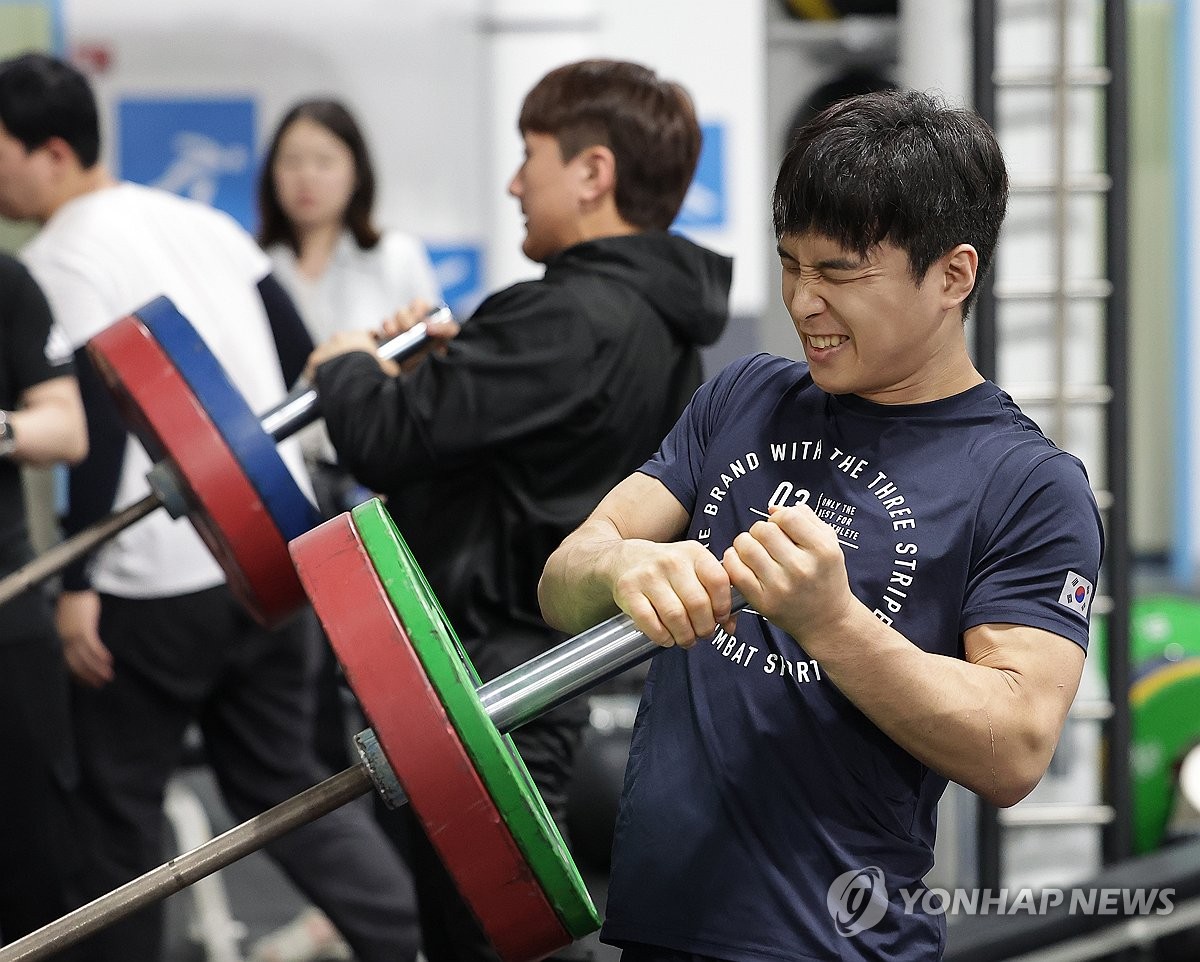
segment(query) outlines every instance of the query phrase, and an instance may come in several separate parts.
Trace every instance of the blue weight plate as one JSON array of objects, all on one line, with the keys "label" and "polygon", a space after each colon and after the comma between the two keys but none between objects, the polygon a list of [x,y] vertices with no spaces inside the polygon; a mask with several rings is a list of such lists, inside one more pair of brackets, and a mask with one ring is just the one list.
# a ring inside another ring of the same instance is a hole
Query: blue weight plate
[{"label": "blue weight plate", "polygon": [[182,375],[144,325],[135,317],[125,317],[94,336],[87,344],[88,353],[111,390],[128,425],[155,460],[169,465],[187,503],[189,519],[225,572],[231,590],[257,621],[269,628],[283,623],[307,602],[283,538],[247,476]]},{"label": "blue weight plate", "polygon": [[259,420],[196,330],[167,298],[160,296],[135,312],[190,387],[249,478],[284,540],[288,542],[316,526],[322,520],[317,510],[300,489],[278,452],[275,439],[263,429]]}]

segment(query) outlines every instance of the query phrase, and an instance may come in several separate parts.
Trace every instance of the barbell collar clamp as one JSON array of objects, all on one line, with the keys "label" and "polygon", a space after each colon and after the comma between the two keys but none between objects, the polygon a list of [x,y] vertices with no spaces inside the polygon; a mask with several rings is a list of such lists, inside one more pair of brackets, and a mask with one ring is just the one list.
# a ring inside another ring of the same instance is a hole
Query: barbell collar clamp
[{"label": "barbell collar clamp", "polygon": [[146,475],[147,482],[158,501],[174,520],[187,515],[189,507],[176,474],[167,461],[154,463]]},{"label": "barbell collar clamp", "polygon": [[368,728],[357,734],[354,739],[361,762],[370,776],[376,791],[389,809],[397,809],[405,805],[408,801],[405,791],[385,755],[373,729]]}]

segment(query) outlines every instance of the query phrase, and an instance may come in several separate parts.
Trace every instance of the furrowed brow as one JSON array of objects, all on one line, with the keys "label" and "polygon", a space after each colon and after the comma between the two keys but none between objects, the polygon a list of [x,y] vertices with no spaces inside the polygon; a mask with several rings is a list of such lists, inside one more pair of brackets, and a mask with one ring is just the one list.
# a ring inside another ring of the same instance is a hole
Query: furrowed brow
[{"label": "furrowed brow", "polygon": [[853,259],[845,257],[835,257],[821,260],[814,265],[817,269],[824,270],[851,271],[862,268],[867,263],[865,259]]},{"label": "furrowed brow", "polygon": [[[867,262],[865,258],[833,257],[822,259],[811,266],[817,270],[851,271],[861,269]],[[796,257],[784,248],[781,244],[777,244],[777,253],[781,259],[795,263],[799,263]]]}]

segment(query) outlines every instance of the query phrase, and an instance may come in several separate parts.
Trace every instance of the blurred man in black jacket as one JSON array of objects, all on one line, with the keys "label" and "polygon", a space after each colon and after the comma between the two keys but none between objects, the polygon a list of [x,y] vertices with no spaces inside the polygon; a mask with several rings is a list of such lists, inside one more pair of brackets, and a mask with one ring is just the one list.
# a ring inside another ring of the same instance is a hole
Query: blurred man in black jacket
[{"label": "blurred man in black jacket", "polygon": [[[700,152],[700,131],[686,90],[633,63],[593,60],[560,67],[543,78],[526,97],[519,120],[526,158],[508,187],[527,219],[523,253],[546,266],[544,277],[499,291],[484,301],[457,337],[454,325],[434,328],[448,344],[409,372],[393,378],[377,364],[369,334],[342,334],[318,348],[310,360],[331,439],[343,464],[364,484],[387,495],[389,508],[484,681],[522,663],[566,637],[546,626],[539,612],[535,588],[547,557],[613,485],[651,455],[701,381],[700,346],[715,342],[727,321],[732,261],[667,232],[684,199]],[[579,699],[519,729],[513,736],[548,806],[561,823],[571,765],[587,710]],[[429,867],[417,866],[426,952],[431,961],[495,958],[448,885],[433,902]],[[397,316],[398,327],[409,327],[421,316],[419,308]]]}]

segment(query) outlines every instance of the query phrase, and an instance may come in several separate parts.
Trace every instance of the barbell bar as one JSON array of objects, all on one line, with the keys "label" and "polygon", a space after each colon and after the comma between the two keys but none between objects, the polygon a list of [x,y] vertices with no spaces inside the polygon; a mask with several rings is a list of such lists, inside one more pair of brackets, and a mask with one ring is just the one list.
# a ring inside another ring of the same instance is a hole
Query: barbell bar
[{"label": "barbell bar", "polygon": [[[36,962],[66,948],[93,933],[216,872],[279,837],[375,789],[392,807],[419,800],[407,790],[420,786],[402,753],[418,750],[428,731],[403,731],[378,712],[385,686],[377,685],[364,693],[355,688],[372,727],[356,735],[360,762],[1,949],[0,962]],[[291,544],[297,567],[354,687],[363,687],[364,662],[354,660],[355,651],[366,652],[366,677],[380,678],[379,655],[394,656],[399,649],[371,647],[376,639],[395,628],[412,665],[419,662],[403,621],[393,606],[382,621],[356,592],[367,590],[386,600],[391,594],[383,583],[392,573],[380,573],[375,559],[363,549],[357,526],[364,513],[383,510],[370,502],[360,508],[357,523],[350,512],[327,521]],[[497,734],[504,735],[649,658],[661,649],[636,628],[627,614],[616,615],[473,690],[474,697]],[[560,946],[546,943],[544,939],[524,955],[525,945],[501,955],[505,962],[527,962]],[[440,614],[440,608],[417,569],[409,572],[410,587]],[[347,563],[347,551],[356,543],[368,566]],[[558,940],[579,937],[582,921],[577,916]],[[391,689],[388,705],[404,705],[412,700]],[[734,589],[732,603],[734,612],[746,608],[746,600]],[[428,830],[431,812],[416,810]],[[497,936],[487,923],[496,919],[481,919],[490,938]],[[478,800],[468,799],[463,808],[478,808]],[[377,579],[373,589],[367,577]]]},{"label": "barbell bar", "polygon": [[[123,415],[156,462],[147,476],[152,493],[91,525],[0,580],[0,605],[49,577],[163,505],[172,517],[188,516],[221,565],[236,595],[259,621],[271,625],[285,620],[304,600],[291,568],[285,544],[321,520],[273,449],[275,445],[320,418],[319,395],[314,387],[302,384],[261,416],[254,416],[195,330],[166,298],[158,298],[131,315],[116,322],[87,343],[90,356],[116,396]],[[429,339],[424,321],[378,345],[380,359],[402,361],[423,348]],[[425,320],[451,318],[449,308],[442,304],[430,311]],[[242,520],[236,520],[238,507],[244,508]]]}]

